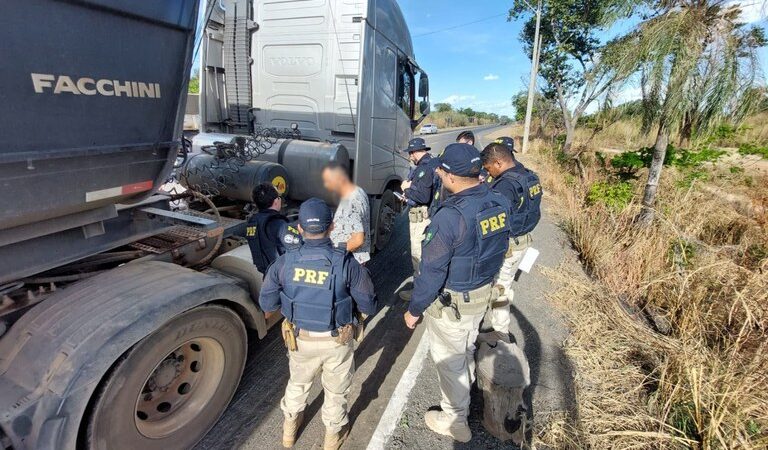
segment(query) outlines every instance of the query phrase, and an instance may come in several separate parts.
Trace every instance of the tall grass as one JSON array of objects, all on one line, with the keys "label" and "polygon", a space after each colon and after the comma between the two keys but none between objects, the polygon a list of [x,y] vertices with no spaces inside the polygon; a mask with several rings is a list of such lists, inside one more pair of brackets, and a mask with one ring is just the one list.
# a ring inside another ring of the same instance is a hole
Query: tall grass
[{"label": "tall grass", "polygon": [[[659,189],[658,220],[650,229],[639,229],[632,223],[639,206],[633,201],[621,209],[586,200],[591,183],[612,182],[598,167],[588,166],[582,182],[558,165],[555,152],[544,148],[531,155],[560,220],[591,277],[552,271],[551,276],[560,278],[565,286],[552,296],[568,316],[574,333],[565,346],[577,369],[578,416],[551,423],[538,435],[541,442],[555,448],[625,448],[768,449],[768,234],[765,218],[741,215],[730,204],[693,184],[680,182],[686,175],[669,168]],[[638,199],[641,184],[632,185]],[[756,182],[768,185],[765,176]]]}]

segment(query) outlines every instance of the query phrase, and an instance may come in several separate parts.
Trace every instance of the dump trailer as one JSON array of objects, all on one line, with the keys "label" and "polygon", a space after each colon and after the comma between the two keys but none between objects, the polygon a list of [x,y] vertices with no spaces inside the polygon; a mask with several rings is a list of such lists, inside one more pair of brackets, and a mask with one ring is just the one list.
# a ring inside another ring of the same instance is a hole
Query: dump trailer
[{"label": "dump trailer", "polygon": [[[253,1],[215,1],[201,8],[197,0],[29,0],[0,3],[4,64],[0,65],[0,298],[0,441],[2,448],[25,449],[161,449],[190,448],[215,424],[237,389],[246,359],[248,333],[261,339],[280,317],[267,320],[257,303],[262,278],[253,265],[245,237],[251,189],[256,182],[271,181],[294,205],[310,195],[320,195],[317,170],[327,161],[342,161],[371,195],[381,245],[396,207],[389,195],[404,175],[405,161],[396,151],[418,123],[415,78],[419,73],[420,112],[428,112],[428,81],[414,60],[403,16],[393,0]],[[196,54],[202,62],[201,122],[204,129],[193,145],[181,137],[187,87]],[[386,64],[387,73],[378,84],[373,64]],[[381,89],[386,100],[370,93]],[[295,35],[309,35],[302,44]]]}]

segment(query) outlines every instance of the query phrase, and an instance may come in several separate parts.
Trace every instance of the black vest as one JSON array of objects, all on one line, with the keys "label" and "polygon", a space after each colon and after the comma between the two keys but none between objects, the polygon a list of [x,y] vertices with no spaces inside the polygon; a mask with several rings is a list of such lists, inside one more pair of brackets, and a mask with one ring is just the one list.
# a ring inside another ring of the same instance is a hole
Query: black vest
[{"label": "black vest", "polygon": [[505,254],[508,248],[510,235],[508,201],[500,194],[489,189],[486,184],[481,184],[482,190],[478,195],[464,196],[451,195],[443,203],[441,208],[454,208],[460,213],[467,227],[464,239],[455,250],[449,265],[449,270],[446,287],[454,291],[467,292],[489,284],[499,272],[503,263]]},{"label": "black vest", "polygon": [[280,295],[281,299],[281,311],[288,321],[294,324],[300,329],[318,332],[332,331],[342,326],[353,322],[354,306],[344,271],[344,263],[348,252],[332,248],[329,240],[329,245],[318,246],[305,244],[300,249],[286,253],[283,268],[285,277]]},{"label": "black vest", "polygon": [[[254,264],[260,272],[265,273],[270,265],[275,261],[280,254],[279,249],[282,244],[271,239],[267,235],[267,227],[275,221],[282,221],[287,222],[286,218],[275,211],[270,210],[268,211],[259,211],[249,219],[246,230],[246,236],[251,252]],[[278,235],[277,239],[281,239]]]},{"label": "black vest", "polygon": [[[522,236],[531,232],[536,226],[540,220],[541,216],[541,204],[543,193],[539,178],[534,172],[524,167],[505,171],[500,178],[494,181],[491,187],[493,189],[500,180],[507,180],[512,183],[518,195],[521,200],[519,204],[512,204],[511,209],[512,213],[510,221],[511,232],[513,237]],[[514,199],[509,199],[511,203]]]}]

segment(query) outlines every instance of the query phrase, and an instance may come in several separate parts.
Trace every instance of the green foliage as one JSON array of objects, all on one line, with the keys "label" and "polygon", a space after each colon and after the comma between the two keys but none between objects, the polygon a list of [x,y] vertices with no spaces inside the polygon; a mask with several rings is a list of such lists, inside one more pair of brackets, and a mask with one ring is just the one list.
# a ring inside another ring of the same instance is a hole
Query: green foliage
[{"label": "green foliage", "polygon": [[764,159],[768,159],[768,146],[760,146],[756,144],[752,143],[746,143],[740,145],[738,150],[741,155],[757,155]]},{"label": "green foliage", "polygon": [[673,265],[679,267],[687,268],[691,266],[695,253],[695,246],[687,240],[680,238],[672,242],[668,250],[668,261]]},{"label": "green foliage", "polygon": [[680,180],[676,183],[678,187],[685,189],[689,188],[693,185],[695,181],[708,179],[709,175],[708,172],[700,170],[693,170],[688,173]]},{"label": "green foliage", "polygon": [[744,168],[737,166],[732,166],[729,168],[729,172],[732,174],[741,174],[744,172]]},{"label": "green foliage", "polygon": [[693,415],[696,409],[694,404],[690,401],[685,403],[676,403],[671,406],[669,415],[667,420],[670,426],[683,437],[696,441],[698,441],[698,437],[699,433],[696,425],[696,421]]},{"label": "green foliage", "polygon": [[449,103],[437,103],[434,105],[436,113],[437,112],[444,113],[453,111],[452,105]]},{"label": "green foliage", "polygon": [[[706,147],[696,151],[678,148],[670,144],[667,149],[663,165],[668,166],[674,166],[683,169],[692,169],[697,168],[708,162],[715,162],[727,152]],[[617,175],[621,178],[626,179],[635,178],[638,170],[642,168],[646,168],[650,167],[653,155],[654,147],[644,147],[637,151],[625,152],[614,157],[611,161],[611,165],[615,170]]]},{"label": "green foliage", "polygon": [[188,89],[188,93],[199,94],[200,90],[200,82],[199,78],[196,74],[195,76],[191,77],[189,81]]},{"label": "green foliage", "polygon": [[602,204],[615,211],[620,211],[626,207],[632,200],[634,193],[633,185],[629,182],[621,181],[616,183],[601,181],[591,185],[586,199],[588,204]]}]

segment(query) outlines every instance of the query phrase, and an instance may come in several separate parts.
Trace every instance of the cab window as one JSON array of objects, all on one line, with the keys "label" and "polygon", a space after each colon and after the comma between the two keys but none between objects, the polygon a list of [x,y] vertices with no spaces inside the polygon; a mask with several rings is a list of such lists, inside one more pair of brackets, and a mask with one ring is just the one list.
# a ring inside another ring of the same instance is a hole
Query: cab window
[{"label": "cab window", "polygon": [[409,119],[413,119],[414,109],[414,76],[409,66],[402,61],[400,61],[398,65],[398,105],[403,111]]}]

